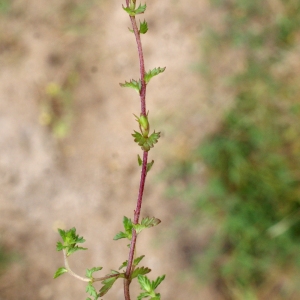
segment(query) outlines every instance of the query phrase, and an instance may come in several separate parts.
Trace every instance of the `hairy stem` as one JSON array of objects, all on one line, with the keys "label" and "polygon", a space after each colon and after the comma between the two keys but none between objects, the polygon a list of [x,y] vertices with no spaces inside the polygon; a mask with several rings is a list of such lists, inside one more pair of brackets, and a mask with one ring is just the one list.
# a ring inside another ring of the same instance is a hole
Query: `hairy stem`
[{"label": "hairy stem", "polygon": [[[142,46],[141,42],[140,33],[137,26],[135,17],[131,16],[130,17],[133,31],[135,35],[138,52],[140,68],[140,74],[141,86],[140,95],[141,111],[141,115],[147,116],[146,109],[146,93],[145,70],[144,59]],[[145,183],[147,172],[147,168],[148,152],[144,150],[143,155],[143,160],[140,181],[139,191],[138,195],[136,208],[134,212],[134,219],[133,223],[137,224],[139,221],[143,197]],[[124,295],[126,300],[130,300],[130,293],[129,289],[130,281],[130,276],[132,271],[132,267],[137,237],[136,231],[133,229],[128,260],[125,276],[124,285]],[[127,8],[129,5],[129,0],[126,0]]]},{"label": "hairy stem", "polygon": [[[69,274],[78,279],[85,282],[90,282],[91,280],[90,278],[83,277],[77,274],[73,271],[71,269],[69,265],[67,253],[65,249],[63,249],[64,259],[65,268],[67,269]],[[113,275],[108,275],[98,278],[94,278],[93,277],[92,282],[101,281],[105,280],[106,279],[114,277],[119,276],[119,274],[111,274]]]},{"label": "hairy stem", "polygon": [[65,268],[67,269],[69,274],[78,279],[85,282],[89,282],[91,280],[88,278],[86,278],[79,275],[72,271],[70,267],[68,262],[68,258],[67,253],[65,249],[63,249],[64,259]]}]

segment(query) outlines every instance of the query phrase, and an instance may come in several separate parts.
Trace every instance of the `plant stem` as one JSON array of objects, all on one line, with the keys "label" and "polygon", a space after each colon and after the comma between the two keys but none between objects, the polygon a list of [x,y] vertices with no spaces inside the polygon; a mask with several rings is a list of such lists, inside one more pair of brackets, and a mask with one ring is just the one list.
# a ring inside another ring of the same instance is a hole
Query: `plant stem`
[{"label": "plant stem", "polygon": [[71,270],[70,266],[69,266],[67,253],[65,249],[63,249],[64,259],[65,267],[68,271],[69,274],[78,279],[85,282],[89,282],[90,279],[88,278],[86,278],[76,274],[76,273]]},{"label": "plant stem", "polygon": [[[64,259],[65,267],[68,271],[69,274],[78,279],[85,282],[90,282],[91,280],[90,278],[84,277],[81,276],[72,271],[69,265],[67,253],[65,249],[63,249]],[[92,281],[94,282],[98,281],[102,281],[106,279],[118,276],[120,274],[111,274],[113,275],[108,275],[98,278],[93,278]]]},{"label": "plant stem", "polygon": [[[140,71],[141,88],[140,93],[141,111],[141,115],[147,116],[146,109],[146,93],[145,70],[144,59],[142,46],[141,42],[140,33],[137,27],[136,20],[134,16],[130,16],[132,27],[135,35],[139,57]],[[139,221],[143,197],[145,183],[147,172],[147,168],[148,152],[144,150],[143,155],[143,160],[140,181],[139,191],[137,201],[136,208],[134,212],[134,219],[133,223],[137,224]],[[130,282],[130,276],[132,272],[132,267],[135,249],[137,237],[136,231],[133,229],[127,266],[125,275],[126,277],[124,281],[124,295],[126,300],[130,300],[130,293],[129,288]],[[127,8],[129,5],[129,0],[126,0]]]}]

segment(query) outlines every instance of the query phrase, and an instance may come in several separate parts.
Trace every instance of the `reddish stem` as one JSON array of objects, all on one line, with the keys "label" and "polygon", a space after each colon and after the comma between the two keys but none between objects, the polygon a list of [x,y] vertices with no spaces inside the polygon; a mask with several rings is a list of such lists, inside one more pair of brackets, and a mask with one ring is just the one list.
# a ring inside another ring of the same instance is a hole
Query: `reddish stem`
[{"label": "reddish stem", "polygon": [[[146,94],[145,69],[143,51],[141,42],[140,33],[137,26],[135,17],[130,16],[132,27],[135,35],[139,57],[140,71],[141,88],[140,92],[141,110],[141,115],[146,116],[146,100],[145,102]],[[137,224],[139,221],[143,197],[145,183],[147,172],[147,168],[148,152],[144,150],[143,155],[142,169],[141,172],[139,191],[137,201],[136,208],[134,212],[134,219],[133,223]],[[136,231],[133,229],[127,266],[125,275],[126,277],[124,281],[124,295],[126,300],[130,300],[130,294],[129,290],[130,280],[130,276],[133,270],[132,266],[133,262],[136,243],[137,237]],[[129,5],[129,0],[126,0],[127,8]]]}]

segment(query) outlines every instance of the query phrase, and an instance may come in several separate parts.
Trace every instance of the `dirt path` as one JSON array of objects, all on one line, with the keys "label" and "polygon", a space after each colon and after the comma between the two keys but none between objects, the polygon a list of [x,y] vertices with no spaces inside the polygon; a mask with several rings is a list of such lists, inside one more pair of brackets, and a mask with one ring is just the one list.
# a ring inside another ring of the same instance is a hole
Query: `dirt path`
[{"label": "dirt path", "polygon": [[[126,28],[129,24],[128,18],[122,10],[120,1],[86,1],[85,5],[77,1],[51,1],[29,0],[13,2],[10,12],[2,17],[0,31],[0,138],[0,241],[9,249],[17,254],[10,270],[0,278],[0,300],[19,299],[25,300],[46,299],[85,299],[84,285],[67,275],[57,280],[52,280],[53,273],[62,263],[61,254],[55,251],[55,244],[58,239],[56,228],[76,226],[78,232],[86,238],[89,252],[75,254],[70,263],[77,272],[84,274],[85,268],[100,264],[107,273],[110,268],[116,269],[127,257],[126,242],[113,242],[112,237],[121,229],[122,216],[132,216],[138,187],[139,173],[136,161],[137,148],[132,141],[131,132],[137,125],[131,113],[139,114],[138,97],[133,91],[119,88],[118,83],[138,76],[137,55],[133,37]],[[154,215],[163,221],[160,226],[145,233],[139,238],[138,251],[146,254],[145,264],[154,270],[150,277],[167,273],[167,279],[160,289],[164,299],[217,299],[209,288],[199,286],[191,280],[180,282],[182,276],[178,270],[184,269],[185,263],[177,248],[176,233],[170,237],[170,227],[175,219],[173,212],[177,211],[174,203],[163,198],[163,184],[154,189],[156,176],[165,168],[164,157],[183,158],[193,146],[193,131],[203,128],[203,134],[212,127],[208,123],[215,108],[205,102],[204,90],[199,77],[193,67],[199,60],[198,42],[201,34],[201,21],[208,9],[204,3],[193,1],[187,6],[184,2],[167,0],[162,2],[157,0],[149,2],[146,16],[150,29],[143,39],[147,68],[168,66],[166,72],[158,79],[153,79],[148,90],[148,106],[151,121],[157,130],[161,130],[163,137],[149,156],[155,160],[155,166],[148,179],[143,215]],[[71,129],[66,138],[59,142],[53,138],[49,129],[40,124],[46,87],[53,81],[64,88],[71,73],[79,77],[79,83],[70,89],[73,95],[71,109],[73,120]],[[121,281],[105,299],[123,299]]]}]

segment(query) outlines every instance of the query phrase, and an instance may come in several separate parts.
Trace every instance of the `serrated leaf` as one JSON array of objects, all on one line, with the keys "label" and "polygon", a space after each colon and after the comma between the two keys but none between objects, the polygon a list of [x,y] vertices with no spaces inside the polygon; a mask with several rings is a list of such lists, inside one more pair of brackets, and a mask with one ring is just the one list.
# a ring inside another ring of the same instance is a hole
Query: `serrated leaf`
[{"label": "serrated leaf", "polygon": [[128,238],[128,235],[127,234],[123,232],[121,232],[117,233],[114,237],[113,240],[118,240],[124,238]]},{"label": "serrated leaf", "polygon": [[142,150],[147,151],[149,151],[153,146],[154,148],[154,144],[157,143],[160,136],[160,132],[156,133],[155,131],[148,137],[147,138],[142,136],[139,132],[135,131],[133,132],[135,133],[131,135],[134,137],[134,141],[140,146],[141,146]]},{"label": "serrated leaf", "polygon": [[123,218],[123,222],[124,228],[126,231],[127,233],[128,231],[131,232],[132,230],[132,223],[131,219],[130,219],[125,216]]},{"label": "serrated leaf", "polygon": [[67,250],[67,256],[69,256],[75,252],[78,251],[82,250],[86,250],[89,248],[77,247],[79,246],[76,246],[72,247],[68,247]]},{"label": "serrated leaf", "polygon": [[119,271],[120,270],[125,267],[126,267],[128,263],[127,259],[126,261],[122,263],[123,264],[119,267]]},{"label": "serrated leaf", "polygon": [[118,278],[117,275],[116,277],[112,277],[104,280],[102,282],[103,285],[99,292],[99,295],[100,297],[105,295],[113,285]]},{"label": "serrated leaf", "polygon": [[145,5],[141,5],[141,3],[138,8],[135,10],[135,14],[141,14],[145,12],[146,8],[146,3]]},{"label": "serrated leaf", "polygon": [[60,235],[64,242],[65,238],[65,233],[66,235],[65,230],[63,230],[59,228],[58,227],[58,231]]},{"label": "serrated leaf", "polygon": [[98,295],[97,292],[93,285],[91,284],[93,283],[89,283],[86,288],[86,292],[90,295],[96,299],[100,298],[99,297],[99,293]]},{"label": "serrated leaf", "polygon": [[153,144],[157,143],[159,138],[160,138],[160,132],[157,132],[156,134],[155,130],[150,136],[148,139],[152,145],[153,148]]},{"label": "serrated leaf", "polygon": [[59,242],[57,242],[57,246],[56,247],[57,251],[62,251],[60,250],[66,249],[66,252],[67,256],[68,256],[77,251],[82,250],[87,250],[87,248],[85,248],[77,246],[77,243],[81,243],[85,242],[85,239],[76,234],[76,228],[74,227],[69,230],[66,231],[61,229],[58,229],[58,231],[60,235],[63,240],[63,243]]},{"label": "serrated leaf", "polygon": [[143,229],[145,229],[145,226],[143,226],[140,224],[134,224],[133,227],[138,235]]},{"label": "serrated leaf", "polygon": [[164,275],[160,277],[159,277],[154,281],[152,282],[152,286],[153,290],[155,290],[161,282],[165,279],[165,275]]},{"label": "serrated leaf", "polygon": [[64,249],[65,248],[61,242],[57,242],[56,249],[58,251],[60,251]]},{"label": "serrated leaf", "polygon": [[124,10],[125,11],[131,16],[135,16],[135,14],[134,10],[133,10],[129,7],[124,7],[122,4],[122,7]]},{"label": "serrated leaf", "polygon": [[132,229],[133,227],[131,219],[130,219],[125,216],[124,216],[123,220],[123,224],[125,231],[126,232],[120,232],[112,239],[116,240],[124,238],[128,238],[130,241],[132,237]]},{"label": "serrated leaf", "polygon": [[141,224],[142,225],[146,227],[147,228],[153,227],[161,223],[161,220],[158,219],[154,217],[151,218],[147,217],[145,218],[143,218]]},{"label": "serrated leaf", "polygon": [[145,293],[141,293],[137,298],[137,300],[141,300],[141,299],[149,297],[151,295],[147,292],[143,292]]},{"label": "serrated leaf", "polygon": [[165,71],[166,67],[162,68],[158,67],[148,71],[145,75],[144,79],[145,79],[146,84],[150,82],[149,81],[151,80],[151,78]]},{"label": "serrated leaf", "polygon": [[55,279],[56,278],[62,275],[63,274],[68,272],[68,270],[64,267],[62,267],[58,269],[55,273],[53,278]]},{"label": "serrated leaf", "polygon": [[139,276],[140,275],[144,275],[149,273],[150,271],[151,273],[151,269],[150,269],[146,267],[139,267],[141,268],[137,268],[132,272],[131,276],[131,280],[132,279]]},{"label": "serrated leaf", "polygon": [[138,163],[140,167],[142,164],[142,160],[140,156],[141,155],[137,155],[138,159]]},{"label": "serrated leaf", "polygon": [[[143,255],[139,257],[135,259],[134,258],[133,266],[137,266],[141,260],[146,256],[144,255]],[[120,270],[125,267],[127,266],[128,262],[128,260],[126,260],[126,261],[122,263],[123,264],[119,267],[119,271]]]},{"label": "serrated leaf", "polygon": [[139,257],[134,260],[133,265],[136,266],[140,263],[140,261],[146,256],[144,255],[143,255]]},{"label": "serrated leaf", "polygon": [[140,80],[138,81],[132,79],[130,82],[125,81],[125,83],[120,83],[120,86],[123,87],[127,87],[135,89],[138,93],[140,93],[141,87],[141,82]]},{"label": "serrated leaf", "polygon": [[90,269],[87,269],[86,272],[86,277],[88,278],[92,278],[93,273],[102,269],[102,267],[94,267]]},{"label": "serrated leaf", "polygon": [[141,289],[145,290],[146,292],[151,293],[152,291],[152,286],[150,280],[146,277],[148,276],[141,275],[136,276],[138,277],[138,281],[141,287]]},{"label": "serrated leaf", "polygon": [[153,160],[149,163],[147,163],[147,168],[146,169],[148,173],[151,169],[154,163],[154,160]]},{"label": "serrated leaf", "polygon": [[140,21],[140,27],[139,31],[141,34],[145,34],[148,30],[148,25],[146,21],[145,20],[141,23]]}]

